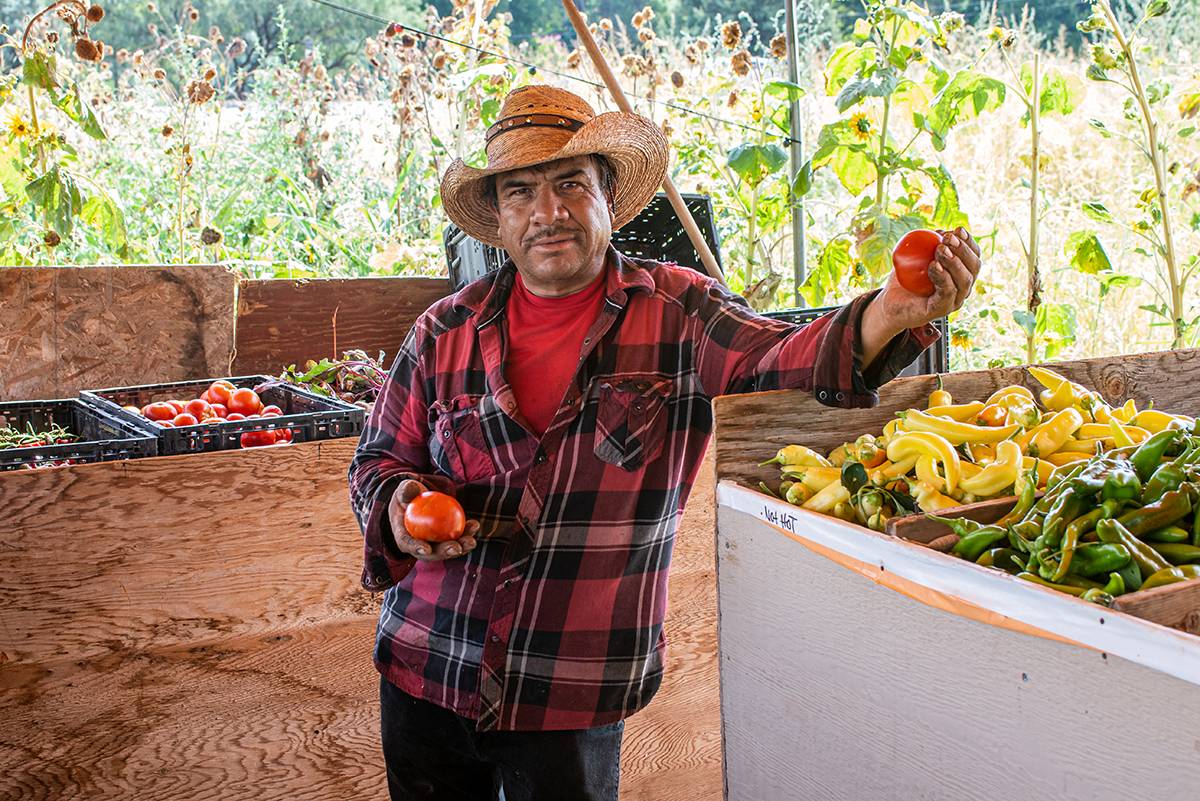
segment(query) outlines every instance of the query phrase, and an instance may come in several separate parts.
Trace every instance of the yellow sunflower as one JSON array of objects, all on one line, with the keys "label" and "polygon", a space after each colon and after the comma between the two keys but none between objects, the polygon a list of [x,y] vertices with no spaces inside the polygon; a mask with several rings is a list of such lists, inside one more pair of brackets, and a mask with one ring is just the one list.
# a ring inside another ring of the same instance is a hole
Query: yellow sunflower
[{"label": "yellow sunflower", "polygon": [[7,127],[10,136],[14,138],[26,138],[32,135],[33,131],[32,127],[21,117],[19,113],[15,113],[10,116]]},{"label": "yellow sunflower", "polygon": [[861,112],[852,116],[849,122],[849,126],[852,133],[859,141],[867,141],[873,131],[873,125],[867,114]]}]

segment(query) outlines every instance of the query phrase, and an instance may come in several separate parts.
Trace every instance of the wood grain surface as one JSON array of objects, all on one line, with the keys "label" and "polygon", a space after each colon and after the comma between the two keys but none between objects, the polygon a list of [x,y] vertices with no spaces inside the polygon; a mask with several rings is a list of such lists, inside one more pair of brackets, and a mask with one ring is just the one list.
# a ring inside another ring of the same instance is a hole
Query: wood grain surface
[{"label": "wood grain surface", "polygon": [[[718,510],[722,693],[729,801],[908,801],[995,801],[999,799],[1118,800],[1131,792],[1141,798],[1192,800],[1200,783],[1200,740],[1194,722],[1200,714],[1200,692],[1190,683],[1112,655],[979,623],[924,605],[826,559],[746,513],[723,507]],[[1099,751],[1082,744],[1100,742]]]},{"label": "wood grain surface", "polygon": [[342,351],[360,347],[374,357],[381,350],[386,353],[388,367],[417,317],[437,300],[450,293],[448,279],[389,277],[373,278],[292,280],[276,279],[243,281],[240,287],[235,365],[238,374],[277,374],[289,364],[302,364],[307,360],[341,356]]},{"label": "wood grain surface", "polygon": [[227,374],[234,340],[236,276],[218,264],[159,267],[0,267],[0,400],[46,399],[75,396],[78,390],[182,380]]},{"label": "wood grain surface", "polygon": [[1131,593],[1118,597],[1113,604],[1113,609],[1190,633],[1200,635],[1200,578]]},{"label": "wood grain surface", "polygon": [[[755,488],[759,481],[778,478],[778,469],[756,466],[787,444],[801,444],[827,451],[864,433],[878,433],[897,411],[912,407],[926,408],[929,394],[937,387],[933,375],[897,379],[880,389],[881,405],[871,409],[838,409],[820,405],[809,391],[787,390],[716,398],[715,407],[717,419],[715,444],[718,481],[727,478]],[[1088,388],[1100,392],[1111,404],[1134,398],[1141,406],[1151,401],[1160,409],[1191,415],[1200,411],[1194,384],[1200,377],[1200,350],[1191,349],[1051,364],[1047,365]],[[1035,391],[1042,389],[1021,367],[995,370],[944,374],[944,384],[958,403],[982,399],[1004,385],[1024,384]]]},{"label": "wood grain surface", "polygon": [[[7,511],[0,538],[0,800],[13,799],[256,799],[383,799],[386,795],[378,738],[377,675],[370,660],[379,599],[358,587],[362,545],[350,510],[345,476],[355,441],[341,440],[261,450],[233,451],[0,475],[0,502]],[[700,801],[722,797],[716,654],[711,468],[708,464],[684,517],[675,554],[667,629],[671,644],[667,678],[651,706],[630,720],[623,755],[623,799]]]}]

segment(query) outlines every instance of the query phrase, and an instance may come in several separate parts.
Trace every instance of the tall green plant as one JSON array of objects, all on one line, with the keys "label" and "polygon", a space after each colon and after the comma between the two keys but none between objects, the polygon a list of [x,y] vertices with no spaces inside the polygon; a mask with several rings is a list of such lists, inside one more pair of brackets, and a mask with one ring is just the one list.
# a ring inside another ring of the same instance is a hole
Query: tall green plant
[{"label": "tall green plant", "polygon": [[[1145,82],[1141,62],[1146,44],[1140,35],[1149,21],[1167,14],[1170,10],[1169,0],[1149,0],[1132,29],[1126,29],[1107,0],[1092,0],[1092,14],[1078,25],[1080,30],[1094,36],[1087,76],[1093,80],[1119,86],[1128,96],[1125,105],[1125,117],[1138,125],[1138,137],[1131,138],[1149,163],[1153,176],[1153,187],[1138,187],[1141,217],[1133,221],[1132,227],[1148,248],[1138,248],[1141,254],[1153,257],[1159,268],[1159,283],[1154,287],[1160,303],[1143,307],[1171,327],[1171,348],[1182,347],[1200,318],[1188,319],[1185,298],[1186,285],[1200,264],[1195,254],[1183,262],[1177,249],[1170,188],[1168,183],[1171,147],[1170,137],[1165,136],[1165,101],[1172,88],[1164,81]],[[1100,222],[1114,222],[1113,216],[1103,204],[1092,202],[1084,210]],[[1093,125],[1104,135],[1110,137],[1115,133],[1101,123]]]},{"label": "tall green plant", "polygon": [[1006,92],[1005,83],[976,70],[973,65],[953,72],[942,60],[950,48],[949,35],[963,26],[962,17],[956,14],[933,15],[922,5],[894,0],[866,0],[864,17],[856,22],[852,39],[834,50],[824,70],[825,89],[842,116],[821,129],[811,163],[813,170],[830,169],[853,201],[849,227],[825,242],[802,292],[813,303],[849,278],[852,284],[871,285],[883,279],[891,268],[890,254],[901,237],[912,229],[926,227],[949,229],[969,222],[959,205],[958,190],[948,168],[936,160],[952,130],[964,121],[1002,106]]}]

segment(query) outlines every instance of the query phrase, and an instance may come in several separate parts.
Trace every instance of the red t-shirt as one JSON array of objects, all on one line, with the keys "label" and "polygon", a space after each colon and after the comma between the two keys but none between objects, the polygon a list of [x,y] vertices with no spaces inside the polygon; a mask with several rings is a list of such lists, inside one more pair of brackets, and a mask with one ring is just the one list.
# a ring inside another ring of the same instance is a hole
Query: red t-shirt
[{"label": "red t-shirt", "polygon": [[537,435],[541,436],[552,420],[578,367],[584,338],[598,316],[604,297],[606,269],[587,287],[570,295],[552,298],[538,296],[529,291],[519,273],[507,303],[508,350],[504,368],[506,377],[513,390],[518,407]]}]

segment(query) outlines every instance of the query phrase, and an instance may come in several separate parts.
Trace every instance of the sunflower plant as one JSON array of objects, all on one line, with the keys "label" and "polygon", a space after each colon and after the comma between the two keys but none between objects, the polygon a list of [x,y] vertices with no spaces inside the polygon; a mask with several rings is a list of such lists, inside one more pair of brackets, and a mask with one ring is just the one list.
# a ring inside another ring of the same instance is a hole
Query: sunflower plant
[{"label": "sunflower plant", "polygon": [[120,258],[128,251],[124,220],[118,205],[78,167],[77,151],[66,134],[55,126],[57,121],[92,139],[105,140],[105,131],[70,70],[60,61],[59,44],[69,41],[74,58],[82,63],[99,64],[105,56],[105,44],[90,35],[90,28],[104,17],[103,7],[74,0],[57,0],[35,13],[19,35],[5,31],[0,47],[13,50],[20,65],[20,75],[0,76],[0,117],[6,122],[0,137],[0,264],[26,264],[56,261],[55,252],[75,237],[82,221]]},{"label": "sunflower plant", "polygon": [[[953,13],[935,15],[922,5],[894,0],[867,0],[850,39],[832,52],[823,71],[825,93],[834,100],[839,117],[821,129],[812,158],[802,175],[816,175],[828,169],[850,198],[849,225],[822,243],[801,292],[810,303],[820,302],[848,284],[856,288],[876,284],[890,272],[890,254],[902,235],[915,228],[949,228],[968,224],[967,215],[960,209],[957,188],[949,170],[936,159],[952,129],[963,121],[1002,106],[1006,85],[970,66],[953,72],[943,60],[951,51],[951,35],[964,26],[963,16]],[[813,183],[807,179],[793,188],[800,197]]]}]

